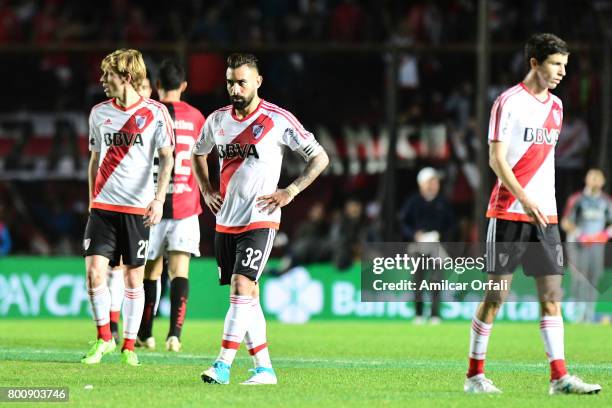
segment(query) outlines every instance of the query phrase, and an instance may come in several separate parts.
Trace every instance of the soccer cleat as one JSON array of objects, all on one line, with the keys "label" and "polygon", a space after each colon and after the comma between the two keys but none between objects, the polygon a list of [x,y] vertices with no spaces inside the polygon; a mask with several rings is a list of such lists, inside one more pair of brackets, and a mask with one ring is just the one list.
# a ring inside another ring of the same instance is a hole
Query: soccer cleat
[{"label": "soccer cleat", "polygon": [[167,351],[174,352],[179,352],[182,346],[180,341],[178,337],[174,336],[170,336],[166,341],[166,347]]},{"label": "soccer cleat", "polygon": [[442,321],[440,317],[434,316],[432,316],[429,321],[429,324],[434,325],[440,325]]},{"label": "soccer cleat", "polygon": [[423,316],[415,316],[412,322],[415,325],[423,325],[425,322],[425,318],[424,320]]},{"label": "soccer cleat", "polygon": [[121,352],[121,363],[126,364],[132,366],[139,366],[141,365],[135,352],[131,350],[125,349]]},{"label": "soccer cleat", "polygon": [[549,391],[549,395],[560,394],[596,394],[600,392],[602,388],[599,384],[589,384],[577,377],[572,375],[567,374],[560,379],[551,381]]},{"label": "soccer cleat", "polygon": [[150,350],[154,350],[156,347],[155,337],[149,337],[148,338],[144,340],[144,341],[139,338],[136,338],[135,345],[137,347],[141,347]]},{"label": "soccer cleat", "polygon": [[248,380],[241,383],[241,384],[246,385],[272,385],[277,384],[277,378],[273,369],[266,367],[257,367],[253,369],[248,370],[254,373]]},{"label": "soccer cleat", "polygon": [[464,390],[466,393],[485,394],[495,394],[503,392],[495,386],[491,380],[486,378],[483,374],[479,374],[466,379],[464,385]]},{"label": "soccer cleat", "polygon": [[230,366],[220,361],[216,361],[210,368],[201,373],[201,378],[203,382],[214,384],[229,384],[230,376]]},{"label": "soccer cleat", "polygon": [[96,364],[100,362],[103,356],[114,351],[116,348],[116,344],[112,337],[110,341],[105,341],[102,339],[98,339],[94,341],[92,346],[86,355],[81,359],[81,363],[86,364]]}]

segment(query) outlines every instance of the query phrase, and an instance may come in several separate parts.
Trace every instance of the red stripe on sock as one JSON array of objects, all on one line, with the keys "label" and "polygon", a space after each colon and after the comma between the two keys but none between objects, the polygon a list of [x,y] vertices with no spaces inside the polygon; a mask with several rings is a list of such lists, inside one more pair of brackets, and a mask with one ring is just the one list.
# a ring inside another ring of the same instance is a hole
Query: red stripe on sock
[{"label": "red stripe on sock", "polygon": [[222,340],[222,348],[238,350],[240,346],[240,343],[227,340]]},{"label": "red stripe on sock", "polygon": [[127,350],[134,351],[135,339],[131,339],[125,338],[123,343],[122,350],[120,351]]},{"label": "red stripe on sock", "polygon": [[110,328],[110,323],[101,326],[97,326],[97,338],[102,339],[105,341],[110,341],[112,338],[112,336]]},{"label": "red stripe on sock", "polygon": [[561,378],[567,374],[567,370],[565,365],[565,361],[562,359],[558,359],[550,362],[551,374],[551,380],[557,380]]},{"label": "red stripe on sock", "polygon": [[116,323],[118,323],[120,318],[120,311],[110,311],[110,321]]},{"label": "red stripe on sock", "polygon": [[258,353],[260,351],[266,348],[267,348],[267,343],[264,343],[260,345],[255,347],[248,350],[250,355],[254,355]]},{"label": "red stripe on sock", "polygon": [[486,336],[490,335],[491,330],[489,329],[485,329],[480,326],[478,326],[474,321],[471,328],[476,332],[481,335]]},{"label": "red stripe on sock", "polygon": [[469,366],[468,371],[466,375],[467,378],[470,378],[476,375],[483,374],[484,374],[484,366],[485,360],[478,360],[473,358],[469,358]]}]

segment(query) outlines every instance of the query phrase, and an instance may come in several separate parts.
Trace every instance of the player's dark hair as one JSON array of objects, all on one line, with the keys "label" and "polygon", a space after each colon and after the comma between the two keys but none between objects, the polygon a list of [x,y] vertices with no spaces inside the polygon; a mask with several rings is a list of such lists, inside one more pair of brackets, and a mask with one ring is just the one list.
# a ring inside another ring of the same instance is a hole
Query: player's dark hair
[{"label": "player's dark hair", "polygon": [[159,79],[161,87],[163,90],[167,91],[179,89],[181,85],[181,83],[185,81],[185,71],[181,64],[177,61],[173,59],[164,59],[161,64],[159,70]]},{"label": "player's dark hair", "polygon": [[228,68],[234,69],[244,65],[246,65],[251,68],[255,69],[259,71],[257,63],[258,61],[254,55],[245,53],[232,53],[227,59],[227,64]]},{"label": "player's dark hair", "polygon": [[559,53],[567,56],[569,52],[566,42],[555,35],[550,33],[539,33],[531,36],[531,37],[527,42],[524,50],[525,60],[528,68],[530,68],[530,59],[535,58],[540,64],[544,62],[549,55]]}]

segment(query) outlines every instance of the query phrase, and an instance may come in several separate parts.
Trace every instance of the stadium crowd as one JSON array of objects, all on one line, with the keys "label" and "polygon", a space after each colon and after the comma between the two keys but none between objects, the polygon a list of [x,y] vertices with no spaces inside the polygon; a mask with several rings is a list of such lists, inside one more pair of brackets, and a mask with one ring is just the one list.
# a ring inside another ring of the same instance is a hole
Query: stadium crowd
[{"label": "stadium crowd", "polygon": [[[468,0],[441,1],[271,0],[162,2],[154,7],[143,1],[114,0],[93,8],[84,2],[65,0],[0,0],[0,45],[8,47],[0,54],[0,73],[17,80],[6,82],[5,93],[16,96],[0,100],[2,112],[77,112],[85,116],[90,107],[104,98],[99,83],[99,61],[105,50],[98,46],[91,51],[62,48],[77,44],[122,44],[146,47],[145,55],[150,77],[155,80],[156,65],[165,52],[157,50],[154,44],[184,42],[191,46],[256,46],[294,44],[336,44],[347,47],[357,44],[438,45],[447,47],[434,52],[403,52],[400,57],[398,118],[400,125],[441,124],[444,128],[444,154],[436,158],[420,151],[416,158],[400,163],[397,208],[417,190],[416,174],[424,166],[434,166],[442,176],[442,193],[451,204],[458,220],[454,240],[467,241],[475,239],[473,223],[474,190],[483,180],[476,167],[477,150],[483,149],[474,116],[474,55],[454,50],[451,45],[476,41],[476,2]],[[0,179],[0,231],[11,236],[11,253],[57,255],[78,254],[87,212],[87,186],[84,180],[88,150],[79,144],[79,135],[69,127],[56,125],[50,150],[44,161],[31,157],[26,143],[32,128],[15,128],[13,124],[0,120],[0,172],[17,169],[40,170],[35,178]],[[310,130],[318,125],[343,123],[378,128],[385,120],[384,91],[386,60],[384,53],[308,52],[296,47],[295,52],[262,51],[260,58],[264,80],[263,97],[292,109]],[[358,255],[361,242],[381,240],[380,174],[328,174],[322,182],[287,210],[283,228],[287,244],[275,254],[298,258],[302,262],[332,260],[340,267],[347,267]],[[558,172],[563,178],[558,195],[559,207],[581,185],[586,164],[595,157],[601,113],[599,109],[601,70],[593,51],[572,52],[567,78],[557,93],[565,103],[565,122],[558,151]],[[520,1],[491,1],[489,17],[493,45],[523,41],[531,30],[557,31],[562,27],[565,38],[578,43],[593,43],[601,34],[592,2],[574,1],[558,9],[552,0]],[[206,114],[227,102],[224,86],[223,53],[190,51],[185,55],[190,86],[185,97]],[[525,72],[521,53],[512,48],[511,52],[500,49],[493,53],[488,104],[504,89],[519,81]],[[211,254],[213,217],[206,213],[202,218],[202,253]],[[64,169],[65,174],[80,174],[84,177],[50,179],[44,176]],[[314,251],[311,246],[329,242],[338,242],[333,251]],[[25,80],[36,93],[21,92]],[[20,50],[24,45],[38,47],[31,51]],[[1,140],[14,139],[4,149]],[[317,252],[317,259],[301,259]],[[44,51],[50,44],[57,47],[54,51]],[[547,11],[555,7],[554,18]]]}]

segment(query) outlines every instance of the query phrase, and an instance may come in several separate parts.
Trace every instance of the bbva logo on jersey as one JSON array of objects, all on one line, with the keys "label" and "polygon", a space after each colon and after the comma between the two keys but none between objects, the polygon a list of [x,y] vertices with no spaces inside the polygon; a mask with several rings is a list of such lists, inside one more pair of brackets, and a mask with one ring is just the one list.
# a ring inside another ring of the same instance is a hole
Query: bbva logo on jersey
[{"label": "bbva logo on jersey", "polygon": [[559,130],[555,129],[539,128],[525,128],[524,135],[524,142],[532,143],[537,144],[544,144],[555,145],[559,137]]},{"label": "bbva logo on jersey", "polygon": [[259,155],[256,148],[256,144],[246,144],[242,145],[238,143],[231,143],[226,145],[218,144],[217,147],[218,153],[220,158],[225,159],[230,159],[236,157],[247,158],[252,156],[259,159]]}]

